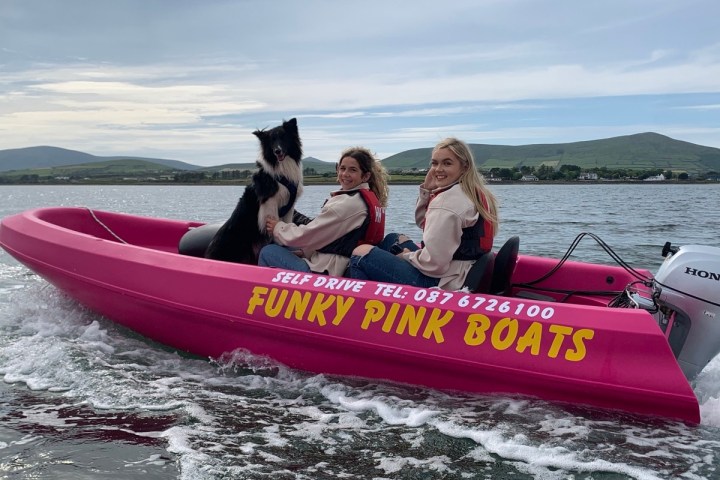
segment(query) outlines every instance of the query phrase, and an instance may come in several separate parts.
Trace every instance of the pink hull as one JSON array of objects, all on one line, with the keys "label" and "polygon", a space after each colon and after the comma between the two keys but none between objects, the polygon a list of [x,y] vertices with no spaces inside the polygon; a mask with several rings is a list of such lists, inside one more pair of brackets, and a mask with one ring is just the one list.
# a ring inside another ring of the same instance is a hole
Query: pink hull
[{"label": "pink hull", "polygon": [[[607,308],[608,298],[577,296],[563,302],[525,299],[517,288],[509,298],[368,282],[206,260],[177,254],[177,245],[183,234],[200,223],[142,217],[76,208],[48,208],[29,211],[3,219],[0,225],[0,245],[22,263],[91,309],[155,341],[198,355],[216,357],[240,347],[273,358],[295,369],[390,380],[448,390],[529,395],[547,399],[699,422],[698,401],[680,369],[665,338],[652,316],[642,310]],[[569,262],[543,286],[579,290],[620,290],[633,279],[619,267]],[[550,270],[558,261],[521,255],[512,283],[529,282]],[[126,243],[119,242],[93,216],[103,224]]]}]

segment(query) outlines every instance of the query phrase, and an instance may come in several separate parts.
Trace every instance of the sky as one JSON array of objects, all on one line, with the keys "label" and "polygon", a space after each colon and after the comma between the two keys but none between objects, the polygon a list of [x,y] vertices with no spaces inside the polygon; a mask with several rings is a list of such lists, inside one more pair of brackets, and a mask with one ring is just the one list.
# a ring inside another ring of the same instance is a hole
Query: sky
[{"label": "sky", "polygon": [[431,147],[444,137],[455,136],[469,143],[504,145],[564,143],[650,132],[701,145],[720,148],[720,7],[718,0],[604,0],[598,3],[573,0],[192,0],[0,0],[0,150],[45,145],[73,149],[100,156],[122,155],[173,159],[204,166],[254,162],[260,149],[253,131],[274,126],[289,118],[297,118],[305,156],[335,162],[344,148],[362,144],[382,158],[410,149]]}]

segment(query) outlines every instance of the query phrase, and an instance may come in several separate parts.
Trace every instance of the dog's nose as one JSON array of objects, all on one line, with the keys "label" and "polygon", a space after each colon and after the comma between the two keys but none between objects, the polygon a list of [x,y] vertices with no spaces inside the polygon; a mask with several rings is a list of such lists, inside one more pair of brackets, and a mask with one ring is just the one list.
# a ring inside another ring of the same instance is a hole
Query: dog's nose
[{"label": "dog's nose", "polygon": [[278,147],[277,146],[274,150],[274,153],[277,155],[282,155],[283,153],[283,152],[282,148]]}]

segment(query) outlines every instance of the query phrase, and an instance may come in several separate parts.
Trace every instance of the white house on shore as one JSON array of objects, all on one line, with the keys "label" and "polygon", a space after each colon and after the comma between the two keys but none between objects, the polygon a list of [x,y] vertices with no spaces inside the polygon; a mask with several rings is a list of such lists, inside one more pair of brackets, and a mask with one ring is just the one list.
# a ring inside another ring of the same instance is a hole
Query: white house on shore
[{"label": "white house on shore", "polygon": [[598,176],[597,173],[591,172],[584,172],[580,174],[579,173],[578,180],[598,180]]},{"label": "white house on shore", "polygon": [[661,172],[661,174],[654,176],[649,177],[644,179],[644,181],[662,181],[666,180],[665,176]]}]

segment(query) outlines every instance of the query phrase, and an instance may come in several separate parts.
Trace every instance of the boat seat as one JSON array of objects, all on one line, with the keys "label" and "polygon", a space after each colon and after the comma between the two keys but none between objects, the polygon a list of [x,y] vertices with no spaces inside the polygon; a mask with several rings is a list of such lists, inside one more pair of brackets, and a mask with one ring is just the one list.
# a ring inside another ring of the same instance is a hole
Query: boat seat
[{"label": "boat seat", "polygon": [[511,292],[512,285],[511,281],[517,262],[519,251],[519,246],[520,240],[518,236],[514,236],[509,238],[496,254],[495,259],[492,278],[489,293],[502,296],[508,296]]},{"label": "boat seat", "polygon": [[206,224],[196,228],[192,228],[185,233],[180,240],[178,246],[178,253],[185,255],[199,257],[204,257],[206,249],[216,233],[223,224],[219,223],[217,224]]},{"label": "boat seat", "polygon": [[489,252],[476,261],[471,268],[466,277],[463,287],[468,289],[472,293],[489,293],[495,295],[506,296],[510,293],[511,285],[511,280],[517,261],[519,250],[519,236],[513,236],[499,249],[497,253]]},{"label": "boat seat", "polygon": [[465,289],[472,293],[485,293],[489,292],[490,287],[492,280],[494,262],[495,254],[492,252],[488,252],[481,257],[473,264],[466,277],[463,287]]}]

